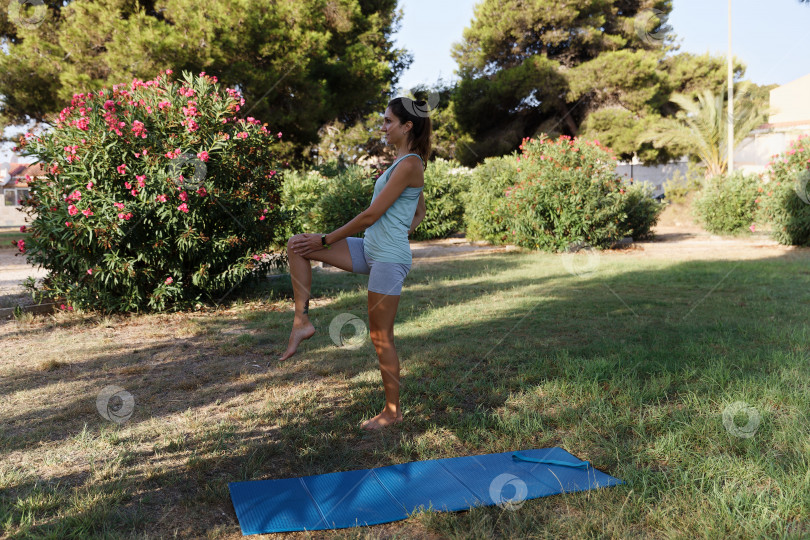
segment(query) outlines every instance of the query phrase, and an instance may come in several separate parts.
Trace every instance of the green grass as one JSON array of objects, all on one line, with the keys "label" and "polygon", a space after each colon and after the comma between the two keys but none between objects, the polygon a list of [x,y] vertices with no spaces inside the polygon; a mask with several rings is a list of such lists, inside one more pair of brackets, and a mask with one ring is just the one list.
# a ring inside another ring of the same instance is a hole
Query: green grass
[{"label": "green grass", "polygon": [[[395,324],[395,341],[402,366],[404,424],[381,433],[363,433],[358,424],[382,408],[382,386],[371,342],[357,349],[338,348],[329,337],[329,323],[339,314],[352,313],[367,323],[365,275],[315,273],[310,314],[318,331],[284,367],[274,363],[286,344],[292,318],[289,279],[272,280],[216,313],[103,318],[72,313],[0,326],[0,336],[18,352],[0,365],[0,392],[10,403],[0,411],[0,531],[9,538],[168,537],[241,538],[227,488],[227,482],[318,474],[427,459],[559,446],[627,484],[612,488],[529,500],[513,511],[490,506],[456,514],[427,512],[393,524],[318,534],[328,538],[807,538],[810,534],[810,253],[798,251],[780,258],[736,261],[664,261],[619,254],[603,254],[596,272],[582,278],[567,273],[559,256],[544,254],[502,254],[415,267],[407,278]],[[102,419],[94,407],[97,393],[111,383],[127,389],[136,399],[132,419],[120,425]],[[750,417],[739,413],[727,429],[722,412],[737,401],[754,408],[760,421],[752,437],[735,436]]]}]

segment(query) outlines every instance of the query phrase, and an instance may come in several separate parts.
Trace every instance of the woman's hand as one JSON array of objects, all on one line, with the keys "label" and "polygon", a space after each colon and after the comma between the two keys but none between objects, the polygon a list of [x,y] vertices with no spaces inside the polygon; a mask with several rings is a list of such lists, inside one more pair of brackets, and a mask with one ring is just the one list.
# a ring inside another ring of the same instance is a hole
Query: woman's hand
[{"label": "woman's hand", "polygon": [[324,249],[322,245],[321,238],[322,234],[318,233],[305,233],[300,235],[292,241],[292,249],[294,253],[305,257],[312,252]]}]

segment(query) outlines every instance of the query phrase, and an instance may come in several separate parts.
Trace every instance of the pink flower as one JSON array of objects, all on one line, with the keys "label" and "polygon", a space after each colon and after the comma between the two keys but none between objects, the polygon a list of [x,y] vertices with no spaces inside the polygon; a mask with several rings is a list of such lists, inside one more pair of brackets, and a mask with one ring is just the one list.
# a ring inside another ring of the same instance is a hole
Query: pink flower
[{"label": "pink flower", "polygon": [[197,154],[197,157],[203,161],[203,162],[207,162],[209,159],[209,155],[207,151],[202,151]]},{"label": "pink flower", "polygon": [[179,210],[183,212],[188,213],[188,207],[186,203],[182,203],[176,208]]},{"label": "pink flower", "polygon": [[138,192],[137,190],[133,188],[131,191],[132,196],[137,196]]},{"label": "pink flower", "polygon": [[142,188],[145,187],[145,180],[146,176],[144,175],[136,175],[136,179],[138,184],[138,187]]},{"label": "pink flower", "polygon": [[78,213],[78,210],[76,206],[72,204],[68,206],[68,211],[70,215],[74,215]]},{"label": "pink flower", "polygon": [[26,231],[26,226],[24,225],[20,227],[20,232],[24,232],[23,233]]},{"label": "pink flower", "polygon": [[165,194],[161,194],[156,197],[156,200],[160,202],[166,202],[167,199]]},{"label": "pink flower", "polygon": [[129,182],[125,182],[124,184],[126,188],[127,189],[131,189],[132,187],[130,183]]},{"label": "pink flower", "polygon": [[264,214],[263,216],[262,214],[259,218],[259,220],[264,220],[265,218]]},{"label": "pink flower", "polygon": [[206,187],[201,187],[196,191],[198,195],[203,196],[203,197],[207,195],[207,190],[204,188]]},{"label": "pink flower", "polygon": [[280,138],[282,137],[282,132],[278,132],[277,137]]},{"label": "pink flower", "polygon": [[66,227],[70,227],[72,223],[67,221],[65,223]]},{"label": "pink flower", "polygon": [[140,157],[140,153],[136,152],[135,154],[134,152],[134,156],[137,158]]},{"label": "pink flower", "polygon": [[120,203],[116,202],[112,204],[117,208],[123,210],[125,206],[123,203]]},{"label": "pink flower", "polygon": [[82,211],[82,214],[88,217],[95,214],[91,211],[92,210],[86,209]]},{"label": "pink flower", "polygon": [[188,200],[188,196],[186,192],[185,191],[181,191],[180,195],[179,193],[179,197],[182,201],[186,201]]},{"label": "pink flower", "polygon": [[173,278],[171,277],[167,277],[165,281],[166,284],[171,284],[173,282]]},{"label": "pink flower", "polygon": [[92,268],[87,270],[87,274],[93,275],[92,274]]},{"label": "pink flower", "polygon": [[24,253],[25,251],[25,244],[24,240],[21,240],[17,241],[17,246],[20,252]]},{"label": "pink flower", "polygon": [[86,189],[90,190],[92,189],[94,185],[93,182],[88,182],[87,186],[86,184]]},{"label": "pink flower", "polygon": [[147,132],[143,123],[137,120],[134,120],[132,130],[135,134],[135,138],[139,136],[142,138],[147,138]]},{"label": "pink flower", "polygon": [[125,219],[125,214],[123,213],[118,213],[119,220],[120,219]]},{"label": "pink flower", "polygon": [[750,232],[755,232],[755,224],[753,224],[748,228],[752,231]]},{"label": "pink flower", "polygon": [[125,164],[122,164],[117,167],[117,172],[120,174],[125,174],[126,166]]}]

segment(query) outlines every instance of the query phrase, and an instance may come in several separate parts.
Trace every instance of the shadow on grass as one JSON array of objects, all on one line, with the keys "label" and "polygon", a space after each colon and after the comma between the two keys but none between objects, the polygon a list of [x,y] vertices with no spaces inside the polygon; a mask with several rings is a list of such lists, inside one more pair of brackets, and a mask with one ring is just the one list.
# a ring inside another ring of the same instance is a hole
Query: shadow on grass
[{"label": "shadow on grass", "polygon": [[[588,277],[568,275],[557,257],[530,254],[475,257],[447,264],[416,266],[406,280],[397,315],[395,341],[402,366],[402,402],[407,422],[379,434],[360,431],[359,422],[382,409],[383,396],[375,352],[369,341],[355,351],[335,346],[328,334],[329,322],[342,313],[353,313],[366,322],[365,275],[316,273],[313,277],[313,297],[334,296],[332,303],[310,311],[318,333],[283,367],[274,362],[286,343],[293,312],[247,312],[242,325],[268,333],[232,344],[237,353],[225,357],[211,339],[221,325],[216,316],[203,321],[201,335],[157,342],[133,354],[102,350],[60,372],[24,372],[11,381],[0,381],[0,393],[7,395],[19,388],[45,390],[63,378],[84,383],[84,391],[33,407],[28,412],[4,415],[2,454],[75,439],[84,426],[93,434],[118,430],[96,412],[95,396],[107,384],[119,385],[135,396],[135,412],[127,425],[153,421],[166,422],[185,411],[212,407],[245,396],[253,405],[250,419],[236,417],[218,427],[204,423],[183,441],[151,441],[152,449],[127,452],[126,466],[162,463],[156,472],[130,466],[127,475],[106,479],[88,471],[60,478],[62,487],[26,479],[7,482],[0,509],[0,522],[19,524],[28,519],[19,500],[36,501],[40,491],[62,502],[49,506],[30,502],[37,521],[28,532],[58,535],[78,529],[94,534],[127,530],[162,535],[171,529],[153,517],[175,512],[172,522],[185,524],[187,534],[198,535],[219,526],[233,533],[237,526],[227,487],[227,482],[299,476],[374,467],[415,460],[562,445],[577,425],[590,424],[586,446],[564,448],[609,474],[646,480],[656,475],[632,417],[604,430],[597,421],[600,406],[637,411],[667,402],[680,405],[668,415],[672,425],[691,425],[694,410],[679,401],[686,392],[720,396],[743,382],[756,385],[780,367],[786,355],[808,350],[807,317],[810,312],[809,278],[800,272],[807,260],[791,258],[750,261],[693,261],[620,273],[612,262]],[[235,301],[292,297],[288,277],[243,292]],[[572,402],[549,405],[534,393],[541,384],[567,384]],[[80,488],[100,496],[85,512],[65,513],[72,493]],[[274,386],[318,384],[330,390],[275,398]],[[535,267],[552,263],[560,266],[534,279],[524,277]],[[136,442],[121,425],[118,444]],[[269,356],[258,349],[275,348]]]}]

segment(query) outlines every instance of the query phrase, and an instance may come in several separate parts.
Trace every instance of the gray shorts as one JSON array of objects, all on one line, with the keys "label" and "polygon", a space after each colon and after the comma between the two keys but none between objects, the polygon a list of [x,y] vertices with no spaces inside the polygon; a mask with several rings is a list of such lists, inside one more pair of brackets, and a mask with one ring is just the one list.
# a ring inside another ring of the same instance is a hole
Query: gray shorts
[{"label": "gray shorts", "polygon": [[366,257],[364,251],[364,239],[356,237],[346,237],[352,260],[352,272],[369,275],[368,291],[389,295],[400,295],[404,281],[411,268],[411,264],[375,261]]}]

